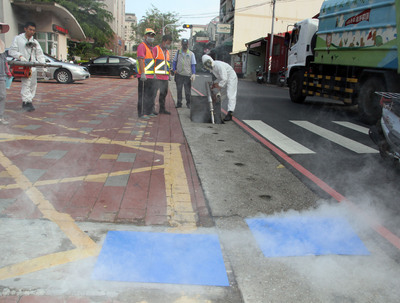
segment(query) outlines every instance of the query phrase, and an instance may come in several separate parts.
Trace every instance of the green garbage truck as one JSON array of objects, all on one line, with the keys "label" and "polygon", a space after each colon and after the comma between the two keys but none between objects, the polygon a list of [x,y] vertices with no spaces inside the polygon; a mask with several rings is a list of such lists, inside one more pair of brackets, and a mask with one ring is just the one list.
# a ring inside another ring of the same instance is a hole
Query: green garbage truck
[{"label": "green garbage truck", "polygon": [[325,0],[322,5],[319,14],[313,18],[307,19],[296,23],[291,32],[286,34],[285,40],[289,47],[287,78],[291,100],[296,103],[303,103],[307,97],[314,96],[324,97],[338,100],[350,105],[358,104],[358,109],[361,120],[366,123],[373,124],[381,117],[380,97],[374,93],[380,91],[400,92],[400,73],[399,50],[400,40],[398,36],[400,21],[400,0]]}]

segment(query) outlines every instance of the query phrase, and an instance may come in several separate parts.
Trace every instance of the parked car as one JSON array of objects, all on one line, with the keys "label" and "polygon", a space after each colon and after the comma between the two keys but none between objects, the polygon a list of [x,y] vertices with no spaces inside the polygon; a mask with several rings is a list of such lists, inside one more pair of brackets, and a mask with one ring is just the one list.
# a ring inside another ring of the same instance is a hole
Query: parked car
[{"label": "parked car", "polygon": [[[90,74],[87,68],[79,65],[60,61],[53,57],[44,53],[46,64],[56,65],[56,67],[37,67],[37,76],[38,80],[50,80],[55,79],[59,83],[64,83],[62,84],[71,83],[75,81],[79,81],[84,80],[90,78]],[[9,56],[7,52],[7,60],[15,60]]]},{"label": "parked car", "polygon": [[127,79],[131,76],[136,74],[136,60],[129,57],[117,56],[102,56],[90,60],[89,62],[81,63],[81,65],[87,67],[91,75],[99,75],[118,76],[123,79]]}]

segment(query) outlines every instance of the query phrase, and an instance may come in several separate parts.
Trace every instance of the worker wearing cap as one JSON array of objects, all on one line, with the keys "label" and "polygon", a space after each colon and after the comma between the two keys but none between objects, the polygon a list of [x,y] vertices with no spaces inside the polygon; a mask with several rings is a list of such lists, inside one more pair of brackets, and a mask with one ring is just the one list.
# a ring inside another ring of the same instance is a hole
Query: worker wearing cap
[{"label": "worker wearing cap", "polygon": [[176,107],[178,108],[182,107],[182,89],[184,86],[185,92],[186,104],[188,108],[190,108],[191,94],[191,82],[195,81],[196,65],[196,61],[194,53],[188,49],[188,40],[183,38],[181,42],[182,48],[175,55],[173,61],[173,66],[172,68],[175,75],[175,79],[177,91],[177,103]]},{"label": "worker wearing cap", "polygon": [[[5,120],[3,116],[5,107],[6,99],[6,77],[11,77],[11,74],[8,67],[7,61],[7,57],[5,51],[5,44],[0,38],[0,125],[5,125],[10,124]],[[0,23],[0,33],[5,33],[9,31],[9,25],[4,23]]]},{"label": "worker wearing cap", "polygon": [[155,95],[156,91],[156,83],[154,77],[154,60],[152,52],[155,34],[154,30],[150,28],[146,28],[144,35],[144,39],[142,43],[140,43],[137,49],[137,53],[138,63],[137,67],[138,75],[138,104],[137,109],[139,118],[147,119],[155,115],[153,112]]},{"label": "worker wearing cap", "polygon": [[[45,63],[45,58],[41,47],[38,41],[34,39],[34,35],[36,31],[36,24],[32,22],[27,22],[24,27],[25,32],[20,34],[15,37],[10,47],[9,51],[9,55],[20,61],[27,61],[37,63]],[[37,86],[37,71],[35,67],[31,67],[31,76],[21,78],[21,90],[22,108],[28,111],[34,111],[35,109],[32,103],[34,97],[35,97]]]},{"label": "worker wearing cap", "polygon": [[154,47],[153,50],[153,56],[155,60],[155,74],[157,85],[157,90],[160,89],[159,100],[159,114],[165,114],[170,115],[170,112],[166,110],[165,104],[165,100],[168,93],[168,85],[170,74],[170,57],[169,48],[171,47],[172,39],[171,35],[164,35],[162,38],[161,44]]}]

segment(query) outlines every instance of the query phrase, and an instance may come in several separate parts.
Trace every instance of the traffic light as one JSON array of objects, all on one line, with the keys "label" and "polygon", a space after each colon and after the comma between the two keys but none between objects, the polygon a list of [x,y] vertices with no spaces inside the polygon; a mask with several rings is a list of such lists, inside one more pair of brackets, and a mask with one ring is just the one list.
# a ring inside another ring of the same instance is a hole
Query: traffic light
[{"label": "traffic light", "polygon": [[193,25],[189,24],[183,24],[183,28],[185,29],[189,29],[193,27]]}]

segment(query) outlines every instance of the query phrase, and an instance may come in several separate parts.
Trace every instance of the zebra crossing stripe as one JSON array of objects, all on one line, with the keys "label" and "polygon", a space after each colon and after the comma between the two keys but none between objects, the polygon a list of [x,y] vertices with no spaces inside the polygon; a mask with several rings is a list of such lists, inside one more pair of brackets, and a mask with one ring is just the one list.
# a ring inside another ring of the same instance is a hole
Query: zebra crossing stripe
[{"label": "zebra crossing stripe", "polygon": [[335,143],[353,151],[357,153],[380,153],[374,149],[355,141],[323,128],[316,125],[307,121],[295,121],[291,120],[290,122],[295,124],[305,129],[318,135]]},{"label": "zebra crossing stripe", "polygon": [[293,140],[266,124],[260,120],[243,120],[245,123],[256,131],[262,136],[271,142],[282,150],[288,154],[315,154],[315,152],[309,149],[297,142]]},{"label": "zebra crossing stripe", "polygon": [[359,132],[368,135],[369,133],[369,128],[358,125],[350,122],[344,121],[332,121],[335,123],[345,127]]}]

